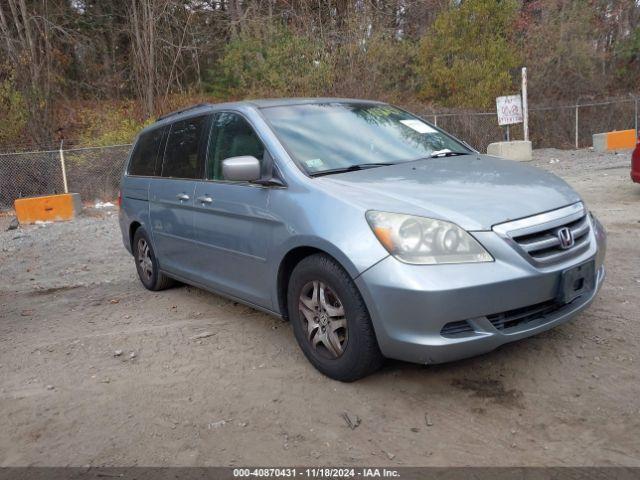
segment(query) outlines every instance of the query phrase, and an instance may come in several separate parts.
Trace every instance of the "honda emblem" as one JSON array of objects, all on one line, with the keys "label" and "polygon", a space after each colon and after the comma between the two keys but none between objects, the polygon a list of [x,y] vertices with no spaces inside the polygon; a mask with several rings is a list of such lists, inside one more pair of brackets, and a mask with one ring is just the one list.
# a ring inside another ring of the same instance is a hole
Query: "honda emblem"
[{"label": "honda emblem", "polygon": [[557,236],[560,242],[560,247],[563,249],[568,249],[573,246],[575,241],[573,235],[572,231],[567,227],[563,227],[557,231]]}]

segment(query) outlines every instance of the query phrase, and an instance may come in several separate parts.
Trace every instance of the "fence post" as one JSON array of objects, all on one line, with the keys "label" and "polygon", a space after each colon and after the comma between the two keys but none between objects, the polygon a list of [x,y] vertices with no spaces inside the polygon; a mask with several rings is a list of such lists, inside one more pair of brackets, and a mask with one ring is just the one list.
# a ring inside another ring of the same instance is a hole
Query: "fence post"
[{"label": "fence post", "polygon": [[576,104],[575,109],[575,150],[579,149],[579,106],[580,105]]},{"label": "fence post", "polygon": [[[437,126],[438,126],[437,119],[437,115],[434,114],[433,116],[434,120],[434,125]],[[636,104],[637,106],[637,103]]]},{"label": "fence post", "polygon": [[523,122],[523,126],[524,140],[527,141],[529,140],[528,114],[528,104],[527,81],[527,68],[523,66],[522,71],[522,90],[521,94],[522,96]]},{"label": "fence post", "polygon": [[638,123],[638,96],[636,96],[634,97],[635,101],[635,124],[636,138],[637,140],[640,139],[640,133]]},{"label": "fence post", "polygon": [[59,153],[59,157],[61,166],[63,182],[64,192],[66,195],[68,192],[68,187],[67,182],[66,169],[63,148],[63,144],[64,140],[61,140],[60,144]]}]

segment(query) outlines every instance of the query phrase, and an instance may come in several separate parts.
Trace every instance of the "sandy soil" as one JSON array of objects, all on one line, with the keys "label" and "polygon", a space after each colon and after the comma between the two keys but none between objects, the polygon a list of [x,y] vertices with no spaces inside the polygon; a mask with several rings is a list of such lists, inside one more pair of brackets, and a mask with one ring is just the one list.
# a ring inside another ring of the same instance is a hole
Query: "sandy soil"
[{"label": "sandy soil", "polygon": [[[577,189],[609,230],[608,279],[592,308],[571,323],[475,359],[430,368],[390,361],[381,372],[354,384],[342,384],[323,377],[309,365],[296,345],[289,324],[196,288],[182,287],[150,294],[138,283],[132,259],[121,245],[115,212],[90,211],[77,221],[5,231],[8,218],[0,220],[0,466],[33,465],[391,465],[640,465],[640,194],[640,186],[629,182],[629,152],[619,155],[547,150],[536,152],[534,163],[559,173]],[[341,414],[362,419],[358,427],[350,430]]]}]

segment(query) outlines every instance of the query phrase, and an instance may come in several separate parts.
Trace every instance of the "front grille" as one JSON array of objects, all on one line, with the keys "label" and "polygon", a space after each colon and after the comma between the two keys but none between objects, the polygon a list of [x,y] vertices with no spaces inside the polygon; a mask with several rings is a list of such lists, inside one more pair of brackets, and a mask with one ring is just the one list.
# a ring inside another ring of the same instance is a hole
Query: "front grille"
[{"label": "front grille", "polygon": [[[586,214],[579,219],[563,225],[544,230],[531,234],[513,237],[514,241],[537,262],[545,264],[556,263],[564,259],[575,255],[585,250],[589,244],[589,238],[588,234],[590,228],[589,221]],[[562,248],[558,234],[559,230],[564,227],[569,228],[572,233],[574,241],[573,245],[569,248]]]},{"label": "front grille", "polygon": [[[494,231],[509,239],[520,252],[535,264],[543,266],[555,264],[576,256],[588,249],[590,242],[590,233],[591,225],[587,213],[581,202],[555,211],[495,226]],[[562,245],[559,233],[564,228],[569,229],[574,243],[567,247]]]},{"label": "front grille", "polygon": [[506,330],[514,327],[521,326],[525,324],[539,319],[544,316],[552,313],[562,307],[562,305],[553,300],[537,304],[508,311],[490,315],[486,317],[497,330]]}]

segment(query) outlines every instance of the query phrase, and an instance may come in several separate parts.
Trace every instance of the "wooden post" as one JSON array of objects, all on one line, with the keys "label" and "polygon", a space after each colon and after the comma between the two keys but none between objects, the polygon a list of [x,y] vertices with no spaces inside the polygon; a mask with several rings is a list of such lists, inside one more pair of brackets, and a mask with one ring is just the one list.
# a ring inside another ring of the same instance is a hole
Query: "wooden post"
[{"label": "wooden post", "polygon": [[61,140],[60,145],[59,151],[59,155],[62,173],[64,192],[66,195],[68,192],[68,187],[67,182],[66,169],[63,148],[63,141],[65,140]]}]

